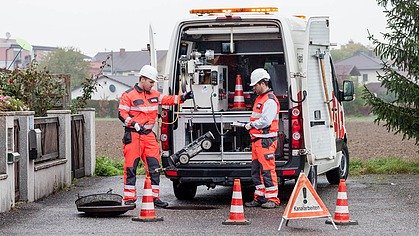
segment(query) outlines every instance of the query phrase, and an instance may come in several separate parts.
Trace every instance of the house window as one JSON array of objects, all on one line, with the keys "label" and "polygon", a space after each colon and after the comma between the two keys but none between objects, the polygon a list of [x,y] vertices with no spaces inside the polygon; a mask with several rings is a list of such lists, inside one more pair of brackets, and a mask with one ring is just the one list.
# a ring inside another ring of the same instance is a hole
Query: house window
[{"label": "house window", "polygon": [[366,82],[368,82],[368,74],[363,74],[363,80],[364,84]]},{"label": "house window", "polygon": [[109,84],[109,89],[113,94],[116,90],[116,87],[112,84],[110,86]]}]

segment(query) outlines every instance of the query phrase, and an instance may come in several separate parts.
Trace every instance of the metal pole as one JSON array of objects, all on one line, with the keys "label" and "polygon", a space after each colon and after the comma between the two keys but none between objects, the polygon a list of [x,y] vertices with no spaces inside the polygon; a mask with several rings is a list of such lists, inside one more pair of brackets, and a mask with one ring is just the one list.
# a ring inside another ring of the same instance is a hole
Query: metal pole
[{"label": "metal pole", "polygon": [[8,51],[13,48],[12,47],[10,44],[9,49],[8,47],[5,51],[5,68],[4,66],[5,70],[7,68],[8,56]]},{"label": "metal pole", "polygon": [[16,55],[7,69],[11,68],[10,67],[14,62],[18,56],[21,52],[23,48],[21,47],[19,51]]},{"label": "metal pole", "polygon": [[[224,135],[220,135],[221,137],[221,162],[224,162]],[[220,111],[220,126],[221,132],[219,133],[223,134],[224,126],[223,115]],[[212,97],[211,98],[212,100]]]},{"label": "metal pole", "polygon": [[111,75],[113,75],[114,74],[113,69],[113,51],[111,51]]}]

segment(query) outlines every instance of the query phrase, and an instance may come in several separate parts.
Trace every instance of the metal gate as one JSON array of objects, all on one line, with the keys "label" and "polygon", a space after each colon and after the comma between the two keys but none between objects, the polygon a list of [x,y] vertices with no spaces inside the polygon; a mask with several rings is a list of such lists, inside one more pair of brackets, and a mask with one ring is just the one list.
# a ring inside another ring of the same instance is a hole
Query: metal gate
[{"label": "metal gate", "polygon": [[80,178],[85,176],[84,161],[85,163],[84,150],[84,119],[83,115],[71,115],[71,144],[72,166],[72,178]]}]

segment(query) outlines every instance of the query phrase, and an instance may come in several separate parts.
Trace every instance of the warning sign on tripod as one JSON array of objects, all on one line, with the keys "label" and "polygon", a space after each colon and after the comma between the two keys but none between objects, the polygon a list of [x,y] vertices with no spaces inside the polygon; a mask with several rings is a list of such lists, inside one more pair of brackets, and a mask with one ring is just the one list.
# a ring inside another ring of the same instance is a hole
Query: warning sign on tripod
[{"label": "warning sign on tripod", "polygon": [[[305,175],[301,173],[294,188],[289,201],[286,207],[280,224],[278,230],[280,230],[284,220],[287,220],[286,224],[287,226],[290,219],[315,218],[327,217],[327,218],[331,219],[331,215],[323,202],[320,198],[312,185]],[[336,229],[338,228],[333,224]]]}]

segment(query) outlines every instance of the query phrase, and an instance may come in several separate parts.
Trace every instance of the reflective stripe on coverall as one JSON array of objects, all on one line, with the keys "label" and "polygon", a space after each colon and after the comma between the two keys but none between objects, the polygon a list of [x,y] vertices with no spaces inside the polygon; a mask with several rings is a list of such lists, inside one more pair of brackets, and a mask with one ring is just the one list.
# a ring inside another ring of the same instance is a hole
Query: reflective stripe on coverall
[{"label": "reflective stripe on coverall", "polygon": [[158,105],[174,105],[180,103],[180,96],[168,96],[161,95],[157,90],[152,90],[148,92],[143,90],[137,84],[122,94],[119,105],[119,118],[124,124],[126,132],[130,132],[130,143],[125,142],[123,147],[124,159],[124,191],[123,201],[137,200],[136,187],[136,170],[140,159],[142,160],[146,173],[151,179],[153,198],[159,198],[159,191],[160,173],[155,171],[160,165],[160,151],[157,139],[153,131],[146,134],[140,134],[133,128],[136,122],[149,131],[154,127],[158,113]]},{"label": "reflective stripe on coverall", "polygon": [[252,144],[252,168],[251,173],[253,182],[256,188],[253,199],[263,204],[268,200],[272,201],[278,204],[281,203],[278,197],[278,185],[277,176],[275,168],[275,153],[277,146],[278,122],[278,117],[280,108],[279,103],[272,91],[269,91],[258,96],[255,101],[252,114],[250,120],[251,123],[256,121],[264,116],[263,109],[267,101],[271,99],[276,102],[268,104],[276,104],[276,114],[270,125],[259,129],[252,127],[249,132],[251,136]]}]

